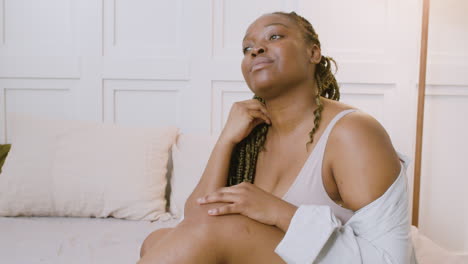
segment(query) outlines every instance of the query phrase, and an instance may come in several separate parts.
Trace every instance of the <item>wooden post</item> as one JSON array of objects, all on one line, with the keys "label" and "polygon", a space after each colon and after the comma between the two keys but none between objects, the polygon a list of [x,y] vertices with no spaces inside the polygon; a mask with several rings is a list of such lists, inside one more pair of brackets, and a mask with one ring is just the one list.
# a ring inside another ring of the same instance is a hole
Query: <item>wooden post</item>
[{"label": "wooden post", "polygon": [[428,33],[429,5],[430,0],[423,0],[422,24],[421,41],[420,58],[419,81],[418,95],[417,116],[416,142],[415,155],[415,161],[413,193],[413,200],[412,223],[414,226],[418,227],[419,221],[419,207],[420,193],[421,171],[422,145],[423,133],[424,111],[425,92],[426,80],[427,59]]}]

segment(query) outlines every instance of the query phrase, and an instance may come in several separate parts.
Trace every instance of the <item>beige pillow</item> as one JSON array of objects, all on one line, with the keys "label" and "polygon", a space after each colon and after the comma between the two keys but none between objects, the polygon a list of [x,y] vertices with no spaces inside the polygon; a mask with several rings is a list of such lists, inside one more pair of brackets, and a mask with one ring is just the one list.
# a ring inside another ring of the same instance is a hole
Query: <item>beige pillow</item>
[{"label": "beige pillow", "polygon": [[468,263],[468,253],[460,254],[454,253],[447,250],[443,248],[427,237],[421,233],[419,229],[415,226],[411,226],[411,233],[413,245],[417,261],[420,264],[463,264]]},{"label": "beige pillow", "polygon": [[10,114],[8,118],[12,147],[4,165],[0,180],[0,216],[64,216],[87,217],[111,217],[136,220],[154,220],[168,216],[165,212],[166,201],[164,197],[166,184],[166,175],[169,149],[174,142],[178,132],[177,127],[153,128],[136,128],[82,121],[48,120],[26,115]]},{"label": "beige pillow", "polygon": [[184,211],[184,207],[186,200],[191,194],[198,183],[203,173],[214,146],[218,138],[218,135],[184,134],[180,134],[176,143],[172,147],[172,153],[173,169],[171,179],[170,212],[177,218],[183,216]]}]

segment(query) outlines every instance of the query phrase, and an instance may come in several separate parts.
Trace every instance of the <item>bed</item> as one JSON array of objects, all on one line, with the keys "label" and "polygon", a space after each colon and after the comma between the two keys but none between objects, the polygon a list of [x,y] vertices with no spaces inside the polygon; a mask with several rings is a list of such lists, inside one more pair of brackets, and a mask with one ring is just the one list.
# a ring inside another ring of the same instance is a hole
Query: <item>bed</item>
[{"label": "bed", "polygon": [[[138,158],[138,149],[133,147],[141,140],[147,145],[145,140],[154,140],[159,143],[159,138],[131,138],[131,144],[127,146],[134,152],[122,149],[125,143],[122,139],[117,150],[103,143],[104,139],[99,139],[99,134],[108,138],[122,136],[127,137],[129,132],[122,133],[120,126],[102,127],[98,124],[92,124],[75,121],[52,121],[46,126],[38,128],[34,124],[44,124],[43,120],[33,116],[19,117],[10,116],[12,126],[21,137],[14,140],[28,143],[22,151],[20,147],[12,148],[13,154],[7,157],[5,164],[6,174],[0,174],[0,213],[5,212],[6,208],[12,212],[23,212],[13,217],[0,216],[0,263],[25,263],[29,264],[42,263],[136,263],[139,258],[140,246],[148,234],[160,228],[173,227],[181,220],[185,201],[197,183],[217,139],[217,135],[183,134],[176,129],[166,136],[164,147],[157,156],[163,167],[159,172],[158,185],[160,197],[152,198],[162,200],[162,203],[156,203],[159,209],[153,218],[147,216],[153,214],[138,214],[141,209],[122,210],[128,204],[120,204],[110,209],[105,218],[102,214],[105,209],[98,207],[103,204],[108,207],[111,202],[100,203],[98,193],[85,192],[91,199],[82,196],[84,192],[77,189],[83,188],[90,184],[107,189],[122,188],[120,192],[125,192],[131,183],[126,182],[111,188],[106,188],[108,179],[105,175],[94,175],[104,179],[98,180],[93,178],[92,182],[81,182],[73,177],[73,165],[84,163],[88,164],[99,156],[109,157],[112,161],[122,159],[126,161],[123,165],[114,164],[113,167],[124,166],[121,170],[129,170],[132,157],[137,157],[134,165],[145,158]],[[16,158],[20,161],[16,170],[24,172],[24,167],[38,166],[38,160],[33,159],[31,144],[37,144],[38,155],[42,155],[40,162],[52,162],[47,158],[56,159],[57,152],[61,152],[60,169],[60,179],[54,177],[55,187],[51,192],[57,192],[57,182],[61,182],[60,189],[68,189],[68,194],[54,194],[52,207],[41,209],[50,216],[24,216],[32,213],[39,204],[32,200],[41,200],[40,192],[35,194],[40,184],[51,179],[35,171],[29,175],[14,175],[21,180],[10,178]],[[411,233],[417,259],[419,263],[426,264],[440,263],[457,264],[468,263],[468,254],[456,254],[443,249],[422,234],[413,225]],[[83,148],[84,154],[77,155],[77,147],[73,144],[84,145],[97,138],[102,143],[102,147]],[[63,170],[64,158],[71,156],[75,163],[70,164],[67,171]],[[76,200],[81,197],[86,203],[62,203],[68,197]],[[39,144],[63,148],[55,151],[46,151]],[[61,204],[66,205],[64,209],[72,207],[73,211],[64,211],[73,217],[65,216],[63,211],[58,210]],[[106,166],[97,164],[95,169],[102,173]],[[136,182],[143,179],[134,176],[126,180]],[[121,199],[129,199],[136,194],[129,193]],[[141,131],[132,131],[138,135],[146,135]],[[78,165],[78,175],[84,169]],[[91,131],[91,140],[88,133],[83,131]],[[73,141],[65,144],[64,139]],[[76,211],[81,206],[88,206]],[[95,213],[97,207],[100,214]],[[96,151],[100,154],[94,157]],[[81,133],[77,136],[74,131]],[[74,152],[68,153],[71,148]]]}]

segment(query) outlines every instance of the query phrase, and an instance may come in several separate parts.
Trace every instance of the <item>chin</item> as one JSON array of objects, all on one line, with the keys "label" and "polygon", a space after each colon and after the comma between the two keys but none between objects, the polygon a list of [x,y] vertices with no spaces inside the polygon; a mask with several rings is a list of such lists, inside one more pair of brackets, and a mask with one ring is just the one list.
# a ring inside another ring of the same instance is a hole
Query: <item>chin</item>
[{"label": "chin", "polygon": [[259,76],[256,78],[252,78],[248,84],[251,90],[257,95],[263,98],[262,94],[263,95],[271,94],[274,84],[273,78],[272,78],[268,76]]},{"label": "chin", "polygon": [[256,95],[266,100],[266,98],[270,98],[273,94],[274,89],[272,85],[271,84],[267,85],[267,84],[262,85],[256,84],[258,85],[250,86],[250,90]]}]

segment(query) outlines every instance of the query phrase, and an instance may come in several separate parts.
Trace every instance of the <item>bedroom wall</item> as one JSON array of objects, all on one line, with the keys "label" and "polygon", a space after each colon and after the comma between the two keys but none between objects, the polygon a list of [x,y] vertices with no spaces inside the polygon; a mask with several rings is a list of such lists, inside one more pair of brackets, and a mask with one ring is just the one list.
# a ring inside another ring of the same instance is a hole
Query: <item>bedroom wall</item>
[{"label": "bedroom wall", "polygon": [[466,160],[468,156],[468,141],[466,137],[468,133],[468,18],[466,14],[468,7],[468,1],[460,0],[431,0],[428,47],[428,62],[423,149],[423,162],[421,184],[421,197],[420,226],[424,233],[446,247],[460,252],[468,250],[468,195],[466,189],[468,185],[468,164]]},{"label": "bedroom wall", "polygon": [[[131,125],[176,125],[185,133],[220,133],[233,102],[251,98],[252,94],[245,84],[240,71],[241,41],[247,25],[262,13],[279,10],[289,11],[295,10],[313,23],[321,38],[324,54],[334,57],[339,64],[338,79],[342,87],[342,101],[356,106],[376,117],[387,129],[398,151],[414,157],[414,141],[420,26],[420,0],[358,0],[354,1],[326,0],[309,1],[305,0],[202,0],[198,1],[180,0],[167,1],[161,0],[0,0],[0,142],[8,142],[6,113],[11,112],[24,112],[59,118],[80,119]],[[452,181],[466,181],[462,176],[467,169],[463,162],[462,156],[467,146],[455,140],[466,134],[468,126],[458,120],[467,112],[466,95],[467,79],[460,73],[467,69],[466,60],[459,59],[459,55],[467,56],[467,45],[447,44],[439,40],[439,46],[433,51],[429,74],[429,86],[426,126],[432,129],[425,134],[423,184],[421,203],[421,228],[433,239],[454,250],[468,250],[468,230],[456,232],[451,222],[454,218],[460,224],[468,221],[467,213],[445,214],[458,200],[460,209],[466,196],[446,181],[448,167]],[[459,36],[444,24],[438,30],[446,39],[456,36],[466,43],[466,36]],[[462,64],[455,73],[442,66],[445,62]],[[451,23],[467,22],[463,16],[457,15]],[[412,179],[412,165],[408,172],[410,183]],[[441,0],[436,0],[433,5],[443,5]],[[453,144],[448,150],[446,142]],[[451,0],[453,4],[463,2]]]}]

